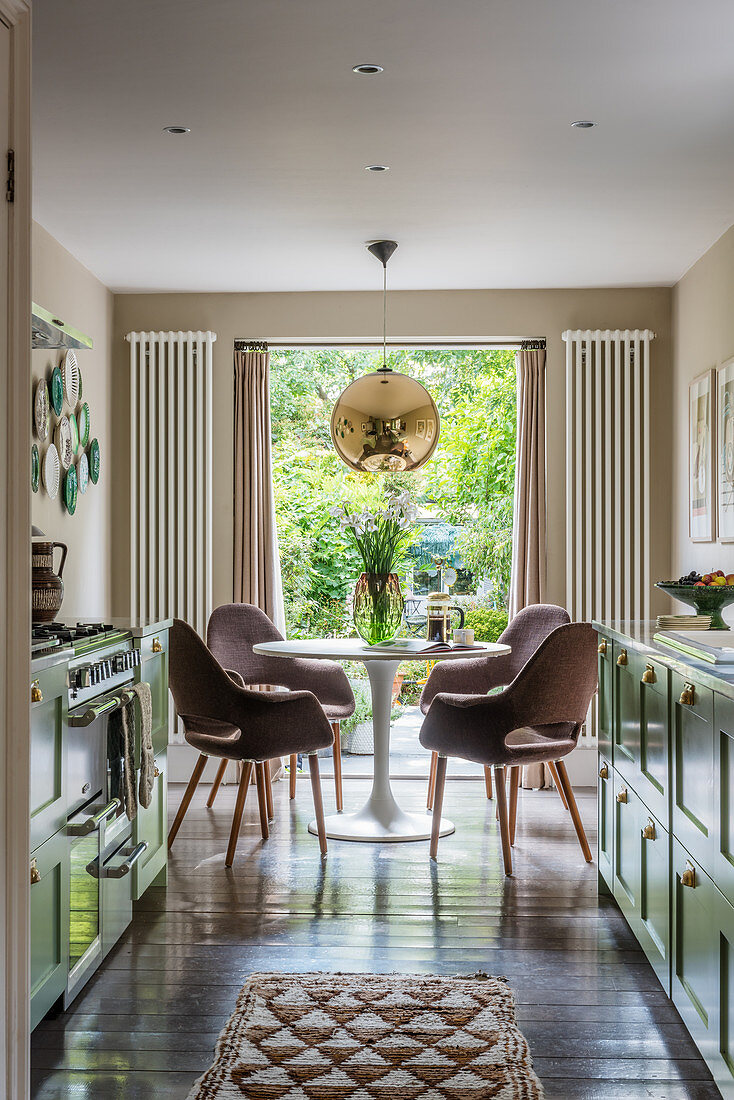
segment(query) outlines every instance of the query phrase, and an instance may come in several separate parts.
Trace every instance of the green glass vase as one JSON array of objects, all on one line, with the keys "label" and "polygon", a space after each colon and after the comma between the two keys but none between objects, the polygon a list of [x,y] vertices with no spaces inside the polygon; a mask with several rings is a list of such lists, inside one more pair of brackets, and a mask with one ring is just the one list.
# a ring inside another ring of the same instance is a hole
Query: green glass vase
[{"label": "green glass vase", "polygon": [[356,585],[353,607],[354,622],[359,635],[370,645],[391,641],[398,633],[402,620],[404,601],[398,576],[394,573],[384,574],[362,573]]}]

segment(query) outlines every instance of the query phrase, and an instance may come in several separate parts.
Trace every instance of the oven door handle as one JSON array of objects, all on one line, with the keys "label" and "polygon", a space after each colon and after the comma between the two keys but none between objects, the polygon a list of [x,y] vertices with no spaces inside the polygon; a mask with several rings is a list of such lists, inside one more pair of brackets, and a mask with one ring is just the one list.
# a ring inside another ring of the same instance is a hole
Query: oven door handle
[{"label": "oven door handle", "polygon": [[84,836],[93,832],[107,819],[123,807],[119,798],[113,798],[108,804],[92,816],[86,819],[83,823],[67,825],[67,834],[73,836]]},{"label": "oven door handle", "polygon": [[148,841],[143,841],[136,845],[132,850],[127,853],[123,863],[116,867],[103,867],[100,874],[99,863],[99,857],[96,857],[86,868],[89,874],[96,878],[104,878],[119,879],[124,877],[129,874],[132,868],[148,848]]}]

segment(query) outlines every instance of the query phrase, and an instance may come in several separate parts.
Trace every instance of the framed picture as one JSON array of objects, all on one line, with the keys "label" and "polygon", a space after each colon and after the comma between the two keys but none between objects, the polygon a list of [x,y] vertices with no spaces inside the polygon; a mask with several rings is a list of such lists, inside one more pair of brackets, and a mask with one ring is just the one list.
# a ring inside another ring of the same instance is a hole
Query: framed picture
[{"label": "framed picture", "polygon": [[425,438],[426,432],[426,421],[423,419],[418,419],[416,423],[416,435],[420,438]]},{"label": "framed picture", "polygon": [[710,542],[715,540],[715,447],[714,440],[715,418],[713,408],[716,390],[716,371],[712,368],[693,380],[689,387],[689,534],[692,541]]},{"label": "framed picture", "polygon": [[432,441],[434,436],[435,430],[435,420],[432,418],[427,418],[426,423],[426,430],[425,437],[428,442]]},{"label": "framed picture", "polygon": [[718,477],[718,533],[722,542],[734,542],[734,357],[719,367],[717,378],[717,425],[716,442]]}]

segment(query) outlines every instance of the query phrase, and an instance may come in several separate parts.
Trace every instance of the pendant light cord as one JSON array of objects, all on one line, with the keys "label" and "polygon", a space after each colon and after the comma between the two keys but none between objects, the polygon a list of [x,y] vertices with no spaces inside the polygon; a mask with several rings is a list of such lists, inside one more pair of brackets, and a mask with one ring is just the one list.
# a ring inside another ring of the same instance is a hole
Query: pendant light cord
[{"label": "pendant light cord", "polygon": [[383,266],[383,370],[387,371],[386,356],[386,263]]}]

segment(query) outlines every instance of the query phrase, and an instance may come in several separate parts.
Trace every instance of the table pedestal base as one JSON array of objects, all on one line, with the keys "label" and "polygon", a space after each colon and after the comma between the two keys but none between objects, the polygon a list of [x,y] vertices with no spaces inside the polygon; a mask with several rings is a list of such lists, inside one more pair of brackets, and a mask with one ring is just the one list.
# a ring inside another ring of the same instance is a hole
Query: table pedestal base
[{"label": "table pedestal base", "polygon": [[[432,817],[430,813],[408,813],[402,810],[393,799],[377,800],[372,797],[358,813],[328,815],[325,819],[327,837],[332,839],[368,842],[401,842],[427,840],[431,837]],[[455,832],[454,823],[447,819],[441,818],[440,836],[444,836]],[[313,834],[317,833],[316,821],[311,821],[307,829]]]}]

